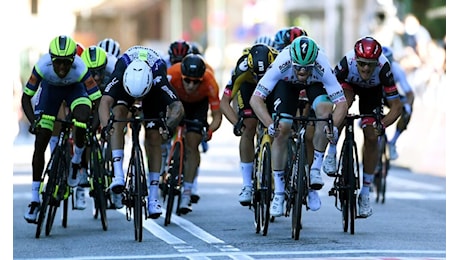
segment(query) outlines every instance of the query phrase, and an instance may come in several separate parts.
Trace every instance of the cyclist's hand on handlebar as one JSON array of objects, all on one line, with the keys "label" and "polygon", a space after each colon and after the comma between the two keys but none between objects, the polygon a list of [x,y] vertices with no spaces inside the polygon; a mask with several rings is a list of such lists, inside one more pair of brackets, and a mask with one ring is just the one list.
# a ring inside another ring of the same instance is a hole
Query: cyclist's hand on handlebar
[{"label": "cyclist's hand on handlebar", "polygon": [[159,132],[162,137],[164,140],[168,140],[171,139],[174,133],[173,129],[168,126],[165,128],[166,127],[161,127],[159,128]]},{"label": "cyclist's hand on handlebar", "polygon": [[333,131],[331,132],[328,126],[329,125],[325,125],[324,127],[324,131],[326,135],[327,138],[331,144],[337,144],[338,140],[338,130],[336,126],[333,126]]},{"label": "cyclist's hand on handlebar", "polygon": [[108,141],[108,138],[110,138],[112,130],[112,129],[111,127],[110,130],[108,126],[104,126],[103,128],[102,126],[101,133],[100,137],[102,141]]},{"label": "cyclist's hand on handlebar", "polygon": [[242,119],[241,119],[234,125],[233,132],[235,136],[241,136],[243,131],[245,127],[245,126]]},{"label": "cyclist's hand on handlebar", "polygon": [[272,123],[268,126],[267,131],[268,129],[268,134],[272,137],[274,137],[278,135],[279,133],[279,129],[277,128],[275,128],[275,124],[273,123]]},{"label": "cyclist's hand on handlebar", "polygon": [[380,123],[374,122],[373,125],[375,133],[378,136],[383,136],[385,133],[385,127],[383,123],[381,121]]}]

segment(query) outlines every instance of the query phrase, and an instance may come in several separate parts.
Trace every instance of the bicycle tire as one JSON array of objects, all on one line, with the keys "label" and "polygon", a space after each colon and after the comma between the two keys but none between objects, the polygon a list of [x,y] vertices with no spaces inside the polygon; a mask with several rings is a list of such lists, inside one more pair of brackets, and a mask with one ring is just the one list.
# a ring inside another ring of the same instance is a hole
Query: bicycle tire
[{"label": "bicycle tire", "polygon": [[59,202],[56,199],[52,198],[49,204],[48,214],[47,216],[45,228],[45,235],[48,236],[50,235],[53,225],[56,214],[57,211],[59,206],[58,205]]},{"label": "bicycle tire", "polygon": [[63,200],[62,217],[61,223],[62,227],[67,228],[68,216],[68,207],[69,201],[68,197]]},{"label": "bicycle tire", "polygon": [[261,186],[260,201],[259,206],[261,223],[262,235],[266,236],[268,232],[269,223],[271,218],[270,213],[270,205],[272,198],[272,178],[271,155],[271,145],[269,142],[265,142],[262,148],[261,171],[262,176],[261,181]]},{"label": "bicycle tire", "polygon": [[348,195],[348,176],[350,157],[352,153],[352,149],[350,152],[350,145],[348,140],[344,145],[341,152],[341,156],[339,162],[341,166],[341,173],[339,177],[339,187],[341,187],[339,190],[339,199],[341,204],[342,222],[343,232],[348,232],[349,224],[349,207],[350,199]]},{"label": "bicycle tire", "polygon": [[90,168],[93,181],[92,182],[93,196],[94,204],[96,215],[100,215],[101,224],[104,231],[107,231],[108,227],[107,214],[106,210],[107,208],[107,198],[105,192],[106,188],[104,184],[105,180],[103,173],[104,169],[102,167],[102,156],[100,148],[97,143],[96,144],[97,140],[92,140],[93,144],[91,145],[90,156]]},{"label": "bicycle tire", "polygon": [[258,152],[256,149],[254,160],[254,165],[252,175],[252,187],[253,189],[252,204],[249,206],[253,208],[254,218],[254,225],[256,234],[260,233],[261,228],[260,211],[259,207],[261,197],[260,195],[261,179],[259,176],[260,169],[258,156]]},{"label": "bicycle tire", "polygon": [[[177,181],[179,176],[180,166],[180,158],[181,148],[179,143],[175,143],[171,159],[169,164],[167,184],[167,193],[166,203],[167,201],[166,208],[166,214],[164,223],[165,227],[171,223],[171,218],[174,206],[176,192],[178,184]],[[178,205],[180,202],[178,200]]]},{"label": "bicycle tire", "polygon": [[40,208],[38,217],[35,237],[38,238],[40,237],[42,228],[46,217],[46,215],[53,191],[55,185],[53,180],[49,181],[50,177],[49,176],[48,173],[46,173],[48,176],[44,177],[46,178],[46,187],[43,180],[40,189],[41,191],[44,187],[45,190],[41,192],[42,194],[42,203]]},{"label": "bicycle tire", "polygon": [[354,140],[352,144],[353,146],[353,155],[354,155],[351,159],[350,171],[349,190],[350,201],[349,205],[350,223],[350,234],[354,235],[355,231],[355,221],[357,217],[357,192],[359,189],[359,169],[358,152],[357,145]]},{"label": "bicycle tire", "polygon": [[134,151],[135,154],[134,159],[134,166],[135,170],[134,175],[135,180],[134,185],[134,220],[135,240],[141,243],[143,236],[142,238],[143,226],[143,216],[142,212],[143,206],[143,195],[141,179],[142,171],[142,153],[139,146]]},{"label": "bicycle tire", "polygon": [[292,224],[292,238],[295,240],[299,240],[301,227],[302,208],[305,190],[305,179],[306,171],[305,167],[306,163],[305,158],[305,149],[304,145],[300,145],[297,152],[292,175],[293,180],[292,184],[294,185],[294,192],[295,192],[291,218]]}]

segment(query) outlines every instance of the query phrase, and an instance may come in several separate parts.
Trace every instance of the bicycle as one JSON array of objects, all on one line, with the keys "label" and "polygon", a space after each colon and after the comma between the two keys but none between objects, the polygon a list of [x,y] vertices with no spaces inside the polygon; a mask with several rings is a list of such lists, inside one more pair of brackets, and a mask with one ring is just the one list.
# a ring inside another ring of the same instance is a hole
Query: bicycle
[{"label": "bicycle", "polygon": [[270,216],[270,205],[273,195],[272,167],[271,162],[271,146],[272,138],[268,133],[267,128],[259,121],[257,126],[256,143],[254,161],[254,165],[252,177],[253,193],[252,204],[254,215],[254,222],[256,233],[259,233],[262,229],[262,236],[267,236],[269,223],[274,221],[274,217]]},{"label": "bicycle", "polygon": [[[42,228],[46,217],[45,232],[46,237],[50,235],[57,211],[62,201],[63,205],[62,210],[62,225],[65,229],[67,226],[68,214],[68,199],[73,190],[67,185],[68,173],[71,159],[69,138],[71,134],[71,130],[74,122],[70,121],[70,113],[64,120],[56,118],[53,116],[42,114],[38,117],[61,123],[61,129],[58,136],[58,141],[54,149],[43,173],[42,174],[39,192],[42,197],[42,203],[40,208],[38,217],[35,237],[40,238]],[[32,129],[36,130],[38,126],[34,125]]]},{"label": "bicycle", "polygon": [[[176,129],[167,160],[166,170],[163,177],[162,188],[163,199],[166,201],[166,214],[164,224],[166,226],[170,224],[172,214],[176,195],[177,198],[176,214],[180,217],[181,213],[179,209],[181,200],[181,195],[182,179],[184,175],[184,163],[186,159],[185,152],[185,134],[187,125],[201,129],[203,140],[206,140],[206,127],[202,125],[202,123],[196,120],[183,119]],[[165,120],[162,124],[166,124]]]},{"label": "bicycle", "polygon": [[[329,196],[336,196],[335,205],[338,210],[342,212],[342,220],[343,232],[348,232],[348,228],[353,236],[355,232],[355,219],[360,218],[357,214],[357,197],[360,186],[360,174],[361,176],[357,145],[354,136],[354,120],[368,117],[372,117],[376,119],[377,125],[382,130],[380,109],[378,108],[371,114],[348,114],[345,118],[345,135],[339,159],[339,168],[336,174],[328,175],[335,178],[333,185],[329,192]],[[338,206],[338,202],[340,202],[340,206]]]},{"label": "bicycle", "polygon": [[140,143],[139,136],[142,123],[146,121],[154,121],[162,123],[165,120],[157,119],[146,119],[141,115],[142,108],[137,105],[130,106],[131,117],[123,120],[115,119],[113,113],[110,117],[106,128],[111,130],[114,123],[129,123],[131,128],[132,145],[130,158],[127,173],[125,177],[125,186],[121,192],[122,194],[122,202],[126,207],[126,218],[129,222],[134,216],[134,237],[136,241],[141,242],[143,237],[143,212],[146,220],[148,216],[147,205],[145,198],[148,194],[147,183],[143,153]]},{"label": "bicycle", "polygon": [[376,195],[376,201],[378,204],[379,200],[383,205],[385,202],[386,184],[386,180],[390,166],[390,161],[389,156],[387,152],[387,136],[388,135],[384,134],[379,137],[378,145],[379,153],[379,158],[374,177],[373,185],[375,189]]},{"label": "bicycle", "polygon": [[108,201],[111,201],[108,187],[110,185],[112,178],[107,170],[106,171],[105,164],[107,163],[104,159],[103,149],[100,142],[97,137],[96,132],[92,124],[93,118],[91,116],[89,125],[86,129],[86,146],[89,151],[88,169],[89,185],[90,188],[89,195],[93,198],[94,202],[93,216],[96,220],[100,216],[101,223],[103,231],[106,231],[108,227],[106,210],[108,209]]},{"label": "bicycle", "polygon": [[286,173],[288,173],[285,189],[286,206],[285,213],[285,217],[289,217],[292,213],[291,220],[291,237],[297,241],[300,237],[300,231],[302,228],[301,222],[302,212],[302,205],[305,205],[308,210],[308,202],[307,198],[309,190],[311,189],[310,182],[310,167],[307,160],[306,141],[305,136],[308,123],[313,122],[326,121],[331,133],[333,126],[332,113],[326,118],[319,118],[308,116],[285,116],[277,113],[277,119],[274,123],[278,123],[280,119],[285,118],[293,120],[293,133],[288,144],[288,161]]}]

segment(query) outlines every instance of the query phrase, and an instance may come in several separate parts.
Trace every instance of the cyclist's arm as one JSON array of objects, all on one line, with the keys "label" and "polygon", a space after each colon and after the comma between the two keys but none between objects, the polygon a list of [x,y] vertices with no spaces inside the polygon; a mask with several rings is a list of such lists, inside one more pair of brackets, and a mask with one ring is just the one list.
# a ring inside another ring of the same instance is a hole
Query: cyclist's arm
[{"label": "cyclist's arm", "polygon": [[102,126],[103,127],[107,126],[110,115],[110,111],[112,106],[114,102],[114,100],[111,96],[107,95],[103,95],[100,100],[98,108],[98,113],[101,127]]},{"label": "cyclist's arm", "polygon": [[232,98],[232,90],[226,87],[222,95],[220,103],[220,109],[223,114],[226,118],[232,125],[236,124],[238,120],[238,116],[235,111],[231,106]]},{"label": "cyclist's arm", "polygon": [[184,108],[181,101],[179,100],[173,102],[168,105],[167,125],[170,129],[176,129],[176,128],[182,119],[184,115]]}]

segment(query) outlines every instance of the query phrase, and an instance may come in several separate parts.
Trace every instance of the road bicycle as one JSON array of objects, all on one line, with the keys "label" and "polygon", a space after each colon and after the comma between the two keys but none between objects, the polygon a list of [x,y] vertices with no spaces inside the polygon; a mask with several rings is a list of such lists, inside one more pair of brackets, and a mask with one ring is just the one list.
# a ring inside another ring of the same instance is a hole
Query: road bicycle
[{"label": "road bicycle", "polygon": [[97,137],[96,130],[92,123],[94,118],[92,116],[86,130],[86,146],[89,151],[88,169],[89,185],[90,189],[89,194],[94,200],[93,217],[96,219],[100,217],[102,228],[105,232],[108,227],[106,210],[108,209],[108,205],[111,205],[110,193],[108,188],[112,180],[110,173],[106,170],[105,166],[107,162],[104,160],[103,149],[101,144]]},{"label": "road bicycle", "polygon": [[[166,170],[164,174],[161,186],[162,193],[164,202],[166,202],[166,212],[164,224],[166,226],[170,224],[175,201],[177,196],[176,214],[180,217],[181,213],[179,209],[181,200],[182,189],[182,181],[184,174],[184,170],[186,157],[185,152],[185,136],[187,128],[194,127],[192,128],[200,129],[204,141],[207,137],[206,135],[207,129],[199,120],[193,120],[183,119],[176,129],[167,160]],[[164,123],[166,125],[165,120]]]},{"label": "road bicycle", "polygon": [[376,203],[380,202],[383,204],[385,203],[386,181],[390,167],[390,162],[389,155],[387,151],[387,136],[388,135],[384,134],[379,137],[378,145],[379,153],[379,157],[378,162],[374,176],[373,187],[375,188],[376,198]]},{"label": "road bicycle", "polygon": [[270,205],[273,195],[272,165],[271,164],[271,146],[272,138],[268,133],[267,128],[259,121],[257,125],[256,138],[256,142],[252,180],[253,191],[252,204],[254,215],[254,222],[256,233],[259,233],[262,229],[262,236],[267,236],[269,223],[274,221],[274,217],[270,216]]},{"label": "road bicycle", "polygon": [[288,143],[288,161],[286,173],[285,194],[286,202],[285,217],[291,216],[291,237],[297,241],[300,237],[300,231],[302,228],[301,221],[303,204],[308,210],[308,202],[307,198],[309,190],[311,189],[310,178],[310,165],[308,164],[306,147],[306,133],[309,122],[314,122],[325,121],[331,133],[332,132],[333,126],[332,113],[326,118],[318,118],[310,116],[298,116],[294,117],[290,116],[285,116],[278,113],[276,117],[280,119],[285,118],[293,120],[293,132]]},{"label": "road bicycle", "polygon": [[359,182],[361,173],[357,145],[355,140],[354,127],[354,121],[361,118],[370,117],[376,118],[377,128],[382,129],[381,120],[381,109],[377,108],[372,114],[348,114],[345,118],[345,135],[338,163],[339,167],[337,173],[328,176],[335,178],[333,185],[329,192],[329,196],[335,196],[335,206],[342,214],[342,222],[343,232],[348,232],[348,228],[353,236],[355,232],[355,219],[360,218],[357,214],[357,200],[358,192],[360,189],[360,182]]},{"label": "road bicycle", "polygon": [[113,113],[110,117],[106,128],[111,130],[114,123],[129,123],[131,129],[132,145],[130,157],[126,176],[125,177],[125,188],[121,191],[122,195],[122,202],[126,207],[126,220],[131,221],[134,217],[134,237],[136,241],[141,242],[143,238],[143,219],[147,220],[148,214],[147,205],[145,197],[148,196],[147,181],[145,170],[143,151],[140,144],[139,135],[143,121],[152,121],[160,123],[160,127],[166,127],[161,123],[165,120],[155,119],[144,119],[142,113],[142,107],[137,105],[130,106],[131,117],[127,119],[115,119]]},{"label": "road bicycle", "polygon": [[[45,231],[45,235],[49,236],[51,232],[57,211],[62,201],[62,225],[65,229],[67,226],[68,214],[68,200],[73,190],[67,185],[68,172],[70,167],[71,154],[70,152],[71,146],[69,142],[69,138],[71,134],[71,130],[74,123],[70,119],[70,113],[64,120],[56,118],[53,116],[42,114],[38,119],[46,119],[61,123],[61,128],[58,137],[58,141],[53,151],[41,178],[39,192],[42,198],[42,203],[39,211],[35,237],[38,238],[40,237],[43,225],[46,218]],[[37,129],[38,126],[34,125],[31,129]],[[38,122],[39,120],[34,121]]]}]

